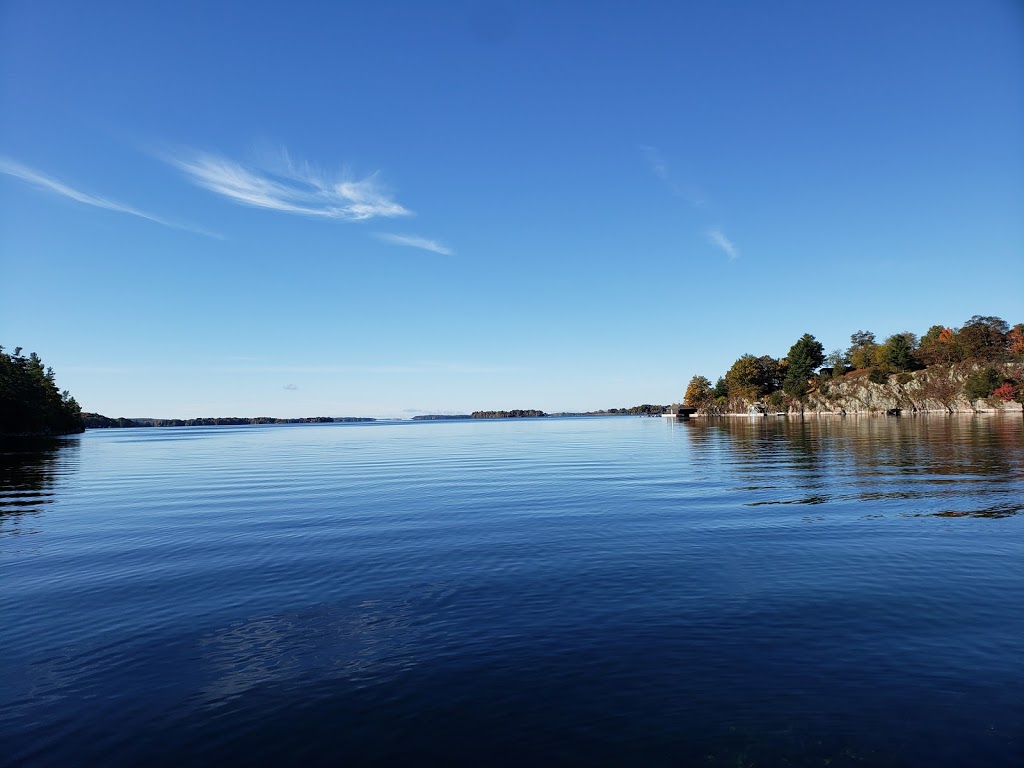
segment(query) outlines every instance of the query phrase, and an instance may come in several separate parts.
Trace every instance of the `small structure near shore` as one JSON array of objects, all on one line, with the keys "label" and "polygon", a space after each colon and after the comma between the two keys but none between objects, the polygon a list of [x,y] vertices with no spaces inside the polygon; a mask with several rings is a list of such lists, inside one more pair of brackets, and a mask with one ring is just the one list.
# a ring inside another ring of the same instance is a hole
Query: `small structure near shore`
[{"label": "small structure near shore", "polygon": [[668,411],[662,413],[662,416],[668,418],[675,418],[686,419],[695,414],[697,410],[696,408],[684,406],[683,404],[678,403],[674,403],[668,407]]}]

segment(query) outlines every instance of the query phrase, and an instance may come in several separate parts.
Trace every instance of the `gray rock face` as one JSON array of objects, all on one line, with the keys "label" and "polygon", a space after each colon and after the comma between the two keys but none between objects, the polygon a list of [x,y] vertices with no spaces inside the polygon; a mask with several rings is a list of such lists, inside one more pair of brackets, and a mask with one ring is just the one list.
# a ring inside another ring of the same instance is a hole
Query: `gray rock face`
[{"label": "gray rock face", "polygon": [[809,394],[806,408],[813,411],[854,413],[888,411],[896,408],[907,412],[924,411],[966,412],[1022,411],[1022,404],[1014,402],[1006,403],[993,399],[968,400],[963,393],[963,386],[974,367],[937,367],[925,370],[892,375],[883,383],[870,382],[867,372],[856,372],[824,385]]}]

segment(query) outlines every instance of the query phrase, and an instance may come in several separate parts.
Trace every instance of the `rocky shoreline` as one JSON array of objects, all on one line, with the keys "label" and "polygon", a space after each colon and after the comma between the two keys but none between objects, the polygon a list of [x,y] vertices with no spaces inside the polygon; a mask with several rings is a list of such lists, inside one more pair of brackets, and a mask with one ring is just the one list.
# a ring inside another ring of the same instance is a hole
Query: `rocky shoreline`
[{"label": "rocky shoreline", "polygon": [[[701,408],[700,415],[730,415],[737,416],[785,414],[800,415],[816,414],[856,415],[965,414],[991,413],[1024,414],[1024,404],[1017,401],[1003,401],[996,397],[971,400],[964,394],[964,384],[977,366],[934,366],[922,370],[891,375],[883,382],[872,382],[867,371],[852,372],[838,378],[819,382],[810,390],[802,401],[793,403],[786,409],[776,410],[763,401],[731,400],[726,408]],[[1006,364],[1006,374],[1016,373],[1016,364]]]}]

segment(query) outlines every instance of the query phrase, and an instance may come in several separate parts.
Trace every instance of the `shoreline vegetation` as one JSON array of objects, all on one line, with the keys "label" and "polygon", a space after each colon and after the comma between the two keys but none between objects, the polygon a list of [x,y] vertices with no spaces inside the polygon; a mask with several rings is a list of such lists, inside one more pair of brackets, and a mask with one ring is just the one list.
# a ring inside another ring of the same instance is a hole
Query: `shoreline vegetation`
[{"label": "shoreline vegetation", "polygon": [[67,390],[58,390],[53,369],[45,366],[39,356],[33,352],[27,356],[23,355],[21,346],[8,353],[0,345],[0,436],[11,437],[45,437],[84,432],[85,427],[80,406]]},{"label": "shoreline vegetation", "polygon": [[122,417],[112,418],[95,413],[83,413],[86,429],[106,428],[163,427],[226,426],[260,424],[285,424],[355,422],[372,422],[380,420],[372,417],[315,417],[293,418],[257,417],[210,417],[182,419],[137,418],[131,419]]},{"label": "shoreline vegetation", "polygon": [[[704,375],[693,375],[685,391],[682,407],[694,409],[697,416],[770,415],[829,415],[985,412],[1024,412],[1024,322],[1011,326],[999,317],[974,315],[959,328],[933,324],[921,338],[910,331],[894,334],[879,344],[873,332],[858,330],[850,336],[851,346],[826,354],[822,345],[809,332],[802,335],[783,358],[743,354],[714,384]],[[57,388],[53,369],[44,366],[36,352],[25,356],[19,346],[10,354],[0,345],[0,437],[44,437],[79,433],[87,429],[271,424],[364,423],[395,420],[370,417],[215,417],[176,419],[111,417],[82,410],[73,396]],[[412,421],[472,419],[509,419],[625,415],[656,416],[679,412],[680,405],[642,405],[593,411],[548,413],[536,409],[483,410],[465,414],[425,414],[412,417]]]},{"label": "shoreline vegetation", "polygon": [[[327,416],[296,418],[256,417],[211,417],[179,419],[108,417],[99,413],[82,412],[85,429],[218,426],[302,424],[321,423],[360,423],[405,420],[400,419],[369,417],[333,417]],[[427,414],[414,416],[408,420],[415,421],[566,417],[625,415],[656,416],[668,411],[669,406],[644,404],[628,408],[614,408],[596,411],[547,413],[541,410],[525,409],[478,411],[467,414]]]},{"label": "shoreline vegetation", "polygon": [[850,336],[851,346],[825,354],[823,347],[809,332],[802,335],[782,358],[744,353],[714,384],[702,374],[691,377],[683,402],[702,416],[733,415],[805,414],[946,413],[994,411],[1024,412],[1024,322],[1011,326],[999,317],[974,315],[959,328],[933,324],[921,338],[909,331],[894,334],[879,344],[873,332],[858,330]]},{"label": "shoreline vegetation", "polygon": [[[616,409],[582,412],[540,412],[530,415],[516,415],[509,411],[496,411],[478,412],[486,415],[464,414],[429,414],[406,419],[367,417],[316,417],[294,418],[255,417],[214,417],[187,419],[127,418],[110,418],[99,414],[83,413],[85,429],[105,429],[183,427],[357,423],[451,421],[558,418],[577,418],[619,416],[657,417],[670,412],[670,406],[664,406],[662,411],[646,413],[632,413],[630,409]],[[903,409],[866,408],[862,410],[848,410],[844,412],[811,409],[776,412],[757,410],[695,414],[713,418],[749,417],[753,415],[774,416],[819,416],[896,415],[893,410],[904,416]],[[979,407],[971,409],[970,413],[1017,413],[1016,407],[987,407],[979,402]],[[946,415],[957,412],[946,409],[924,409],[916,408],[906,411],[915,415],[939,414]],[[41,436],[34,434],[25,434],[22,436]]]}]

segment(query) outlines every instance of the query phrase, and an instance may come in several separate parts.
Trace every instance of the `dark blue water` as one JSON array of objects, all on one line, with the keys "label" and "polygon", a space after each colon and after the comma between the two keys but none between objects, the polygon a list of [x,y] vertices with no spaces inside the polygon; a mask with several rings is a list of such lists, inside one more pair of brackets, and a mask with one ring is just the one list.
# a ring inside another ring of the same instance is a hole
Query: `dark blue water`
[{"label": "dark blue water", "polygon": [[11,765],[196,765],[304,763],[366,765],[609,764],[731,766],[1024,766],[1024,424],[1019,416],[692,421],[624,418],[117,430],[3,450],[0,482],[0,763]]}]

